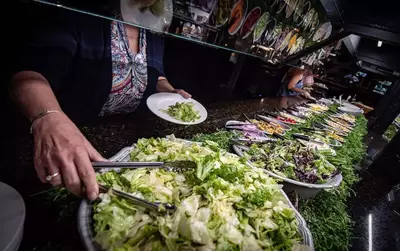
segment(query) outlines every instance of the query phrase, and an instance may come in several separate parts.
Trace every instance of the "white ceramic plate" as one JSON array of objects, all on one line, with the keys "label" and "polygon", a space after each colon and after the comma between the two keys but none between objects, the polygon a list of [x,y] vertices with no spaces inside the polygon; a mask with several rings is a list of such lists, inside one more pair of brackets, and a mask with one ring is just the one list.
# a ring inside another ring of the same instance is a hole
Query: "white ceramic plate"
[{"label": "white ceramic plate", "polygon": [[170,25],[172,20],[173,12],[173,5],[172,0],[163,0],[164,8],[164,12],[159,16],[155,16],[148,8],[144,11],[140,11],[137,6],[131,4],[130,0],[121,0],[120,2],[121,14],[124,21],[146,28],[149,28],[155,31],[162,32],[166,31]]},{"label": "white ceramic plate", "polygon": [[[154,114],[163,119],[173,123],[184,125],[193,125],[198,124],[206,120],[207,116],[207,112],[203,105],[202,105],[197,101],[191,98],[187,99],[183,98],[180,94],[172,93],[157,93],[152,95],[148,98],[146,103],[148,107]],[[177,102],[192,102],[194,105],[194,109],[199,112],[200,118],[192,122],[185,122],[174,118],[161,110],[167,110],[169,106],[173,105]]]}]

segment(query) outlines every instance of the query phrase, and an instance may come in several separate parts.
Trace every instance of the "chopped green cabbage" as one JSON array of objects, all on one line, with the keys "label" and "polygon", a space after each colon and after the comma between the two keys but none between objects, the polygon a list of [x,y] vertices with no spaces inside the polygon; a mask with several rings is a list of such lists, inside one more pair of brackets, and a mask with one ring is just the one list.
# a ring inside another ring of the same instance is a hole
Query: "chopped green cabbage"
[{"label": "chopped green cabbage", "polygon": [[299,243],[298,223],[294,212],[287,203],[274,179],[268,176],[260,169],[254,169],[247,166],[245,161],[237,156],[216,148],[213,143],[191,143],[176,139],[172,136],[166,139],[140,139],[131,153],[131,160],[136,161],[167,161],[188,160],[196,162],[198,168],[179,174],[161,169],[122,170],[120,174],[113,171],[98,175],[98,181],[152,202],[163,202],[175,204],[177,208],[175,212],[162,214],[151,212],[131,205],[128,201],[110,194],[100,194],[101,202],[95,206],[94,227],[96,234],[95,239],[104,250],[120,251],[141,250],[211,250],[290,250]]},{"label": "chopped green cabbage", "polygon": [[194,104],[191,102],[177,102],[173,105],[169,106],[167,110],[160,110],[163,112],[178,120],[184,121],[185,122],[194,122],[195,120],[200,119],[200,117],[199,112],[194,109]]}]

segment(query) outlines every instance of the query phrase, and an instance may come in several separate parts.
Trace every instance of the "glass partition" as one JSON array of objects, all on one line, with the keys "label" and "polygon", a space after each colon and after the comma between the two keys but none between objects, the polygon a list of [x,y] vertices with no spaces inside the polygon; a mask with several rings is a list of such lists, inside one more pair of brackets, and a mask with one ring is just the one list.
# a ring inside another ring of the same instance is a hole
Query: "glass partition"
[{"label": "glass partition", "polygon": [[209,46],[262,58],[271,65],[278,65],[290,56],[294,56],[306,48],[329,38],[332,34],[332,27],[320,2],[303,0],[156,0],[100,0],[96,1],[68,0],[33,0],[37,2],[47,4],[109,19],[116,20],[151,30],[171,36]]}]

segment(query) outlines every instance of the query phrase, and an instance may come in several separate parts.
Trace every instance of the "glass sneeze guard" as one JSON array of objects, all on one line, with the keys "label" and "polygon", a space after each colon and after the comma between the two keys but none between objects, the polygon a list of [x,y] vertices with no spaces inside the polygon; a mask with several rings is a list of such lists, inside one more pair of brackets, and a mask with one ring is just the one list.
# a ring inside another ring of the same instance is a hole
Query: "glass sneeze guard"
[{"label": "glass sneeze guard", "polygon": [[264,59],[268,63],[272,65],[278,65],[288,57],[292,57],[306,48],[328,39],[332,34],[332,27],[320,3],[313,0],[190,0],[101,0],[90,5],[86,1],[68,0],[32,0],[36,2],[121,22],[150,30],[204,45]]}]

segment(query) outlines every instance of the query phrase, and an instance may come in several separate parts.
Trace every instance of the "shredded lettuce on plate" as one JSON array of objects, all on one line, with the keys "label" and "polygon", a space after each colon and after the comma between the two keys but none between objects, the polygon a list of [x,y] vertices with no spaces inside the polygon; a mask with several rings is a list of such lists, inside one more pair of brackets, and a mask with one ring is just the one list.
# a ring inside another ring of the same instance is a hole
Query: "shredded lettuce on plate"
[{"label": "shredded lettuce on plate", "polygon": [[167,161],[188,160],[196,162],[197,168],[180,174],[160,169],[124,170],[120,173],[110,172],[98,175],[98,181],[152,202],[167,202],[177,205],[177,210],[172,213],[154,213],[131,205],[128,201],[110,194],[102,194],[100,203],[95,206],[94,227],[96,234],[95,239],[104,250],[120,251],[141,250],[197,250],[201,251],[216,250],[291,250],[300,240],[295,212],[287,203],[274,179],[268,176],[260,169],[254,169],[247,166],[245,160],[218,148],[216,143],[209,141],[202,144],[191,143],[176,139],[172,136],[168,138],[148,139],[140,139],[131,153],[131,159],[135,161]]},{"label": "shredded lettuce on plate", "polygon": [[199,112],[194,109],[194,104],[191,102],[177,102],[173,105],[169,106],[167,110],[160,110],[163,112],[178,120],[180,120],[186,122],[193,122],[198,119],[200,119],[200,117]]}]

